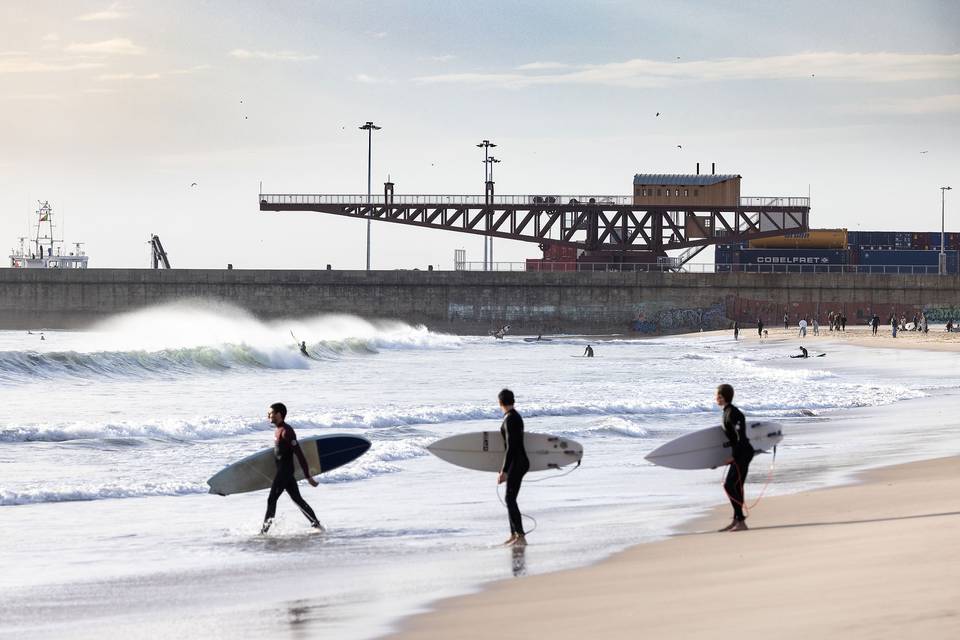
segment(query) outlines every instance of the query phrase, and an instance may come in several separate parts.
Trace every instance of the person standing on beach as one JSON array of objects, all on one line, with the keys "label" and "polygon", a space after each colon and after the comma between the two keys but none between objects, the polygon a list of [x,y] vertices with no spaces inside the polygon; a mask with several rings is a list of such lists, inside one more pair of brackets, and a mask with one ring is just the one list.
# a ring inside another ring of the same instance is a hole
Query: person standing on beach
[{"label": "person standing on beach", "polygon": [[785,330],[789,329],[789,320],[788,313],[785,312],[783,317]]},{"label": "person standing on beach", "polygon": [[813,335],[815,336],[819,336],[819,325],[818,318],[815,316],[813,319]]},{"label": "person standing on beach", "polygon": [[840,330],[844,332],[845,332],[845,326],[847,322],[847,316],[843,312],[840,317]]},{"label": "person standing on beach", "polygon": [[521,513],[516,502],[524,475],[529,471],[530,464],[524,446],[524,425],[522,417],[515,409],[515,395],[510,389],[503,389],[498,395],[498,404],[504,415],[500,430],[505,443],[505,452],[503,464],[497,478],[497,485],[507,482],[505,500],[508,512],[511,536],[504,543],[505,545],[522,546],[526,545]]},{"label": "person standing on beach", "polygon": [[757,324],[758,331],[758,335],[762,340],[763,334],[763,329],[764,325],[762,319],[758,317]]},{"label": "person standing on beach", "polygon": [[729,465],[724,486],[734,512],[732,523],[719,531],[742,531],[748,528],[745,522],[746,517],[743,509],[745,497],[744,486],[750,463],[754,455],[754,450],[747,438],[745,416],[732,402],[734,395],[734,388],[728,384],[722,384],[717,388],[716,403],[723,409],[723,428],[732,447],[732,457],[725,462]]},{"label": "person standing on beach", "polygon": [[286,491],[290,497],[310,522],[312,527],[322,531],[323,528],[313,510],[300,494],[295,474],[293,460],[296,455],[305,477],[311,486],[315,487],[319,484],[311,475],[307,461],[297,441],[295,431],[284,421],[288,410],[282,402],[270,405],[267,415],[269,421],[275,426],[274,437],[274,455],[276,463],[276,473],[270,490],[266,512],[260,534],[267,534],[275,517],[277,502],[281,494]]},{"label": "person standing on beach", "polygon": [[799,337],[806,337],[807,329],[808,324],[805,318],[801,318],[799,322]]},{"label": "person standing on beach", "polygon": [[739,332],[739,324],[736,320],[733,327],[735,341],[738,340]]},{"label": "person standing on beach", "polygon": [[890,323],[892,331],[892,337],[896,339],[898,326],[896,316],[892,314]]}]

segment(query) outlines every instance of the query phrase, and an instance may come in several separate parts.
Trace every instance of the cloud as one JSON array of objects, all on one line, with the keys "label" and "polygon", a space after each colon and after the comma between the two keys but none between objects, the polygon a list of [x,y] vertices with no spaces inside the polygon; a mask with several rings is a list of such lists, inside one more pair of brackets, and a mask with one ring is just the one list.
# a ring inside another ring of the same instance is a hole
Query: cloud
[{"label": "cloud", "polygon": [[96,79],[103,81],[115,81],[138,80],[153,80],[161,78],[161,74],[156,72],[152,73],[139,74],[127,72],[127,73],[102,74]]},{"label": "cloud", "polygon": [[253,59],[276,60],[297,62],[318,59],[317,55],[300,54],[294,51],[287,50],[271,51],[254,51],[243,49],[235,49],[229,52],[230,56],[241,59]]},{"label": "cloud", "polygon": [[557,62],[533,62],[516,67],[516,70],[545,70],[566,69],[573,68],[573,65]]},{"label": "cloud", "polygon": [[168,76],[187,75],[195,73],[211,68],[210,65],[198,65],[193,67],[162,72],[138,73],[129,72],[105,74],[100,75],[97,79],[103,81],[153,80]]},{"label": "cloud", "polygon": [[112,3],[108,9],[103,10],[82,15],[77,17],[76,20],[81,21],[105,21],[122,19],[127,17],[127,13],[123,12],[121,9],[120,3]]},{"label": "cloud", "polygon": [[389,32],[383,31],[368,31],[364,34],[372,38],[381,39],[386,38]]},{"label": "cloud", "polygon": [[113,39],[90,43],[74,43],[67,46],[65,50],[70,53],[112,55],[140,55],[146,52],[144,48],[134,44],[130,39],[124,38],[115,38]]},{"label": "cloud", "polygon": [[41,62],[18,56],[5,59],[0,57],[0,74],[19,73],[32,73],[63,72],[90,69],[103,67],[104,65],[100,63],[73,63],[51,62]]},{"label": "cloud", "polygon": [[414,78],[421,84],[477,84],[517,88],[538,85],[602,85],[641,88],[663,87],[683,82],[749,81],[803,79],[813,82],[828,80],[882,83],[919,80],[954,79],[960,76],[960,54],[860,53],[813,52],[779,56],[722,58],[681,62],[638,59],[602,64],[567,65],[550,62],[533,62],[505,72],[443,74]]},{"label": "cloud", "polygon": [[936,96],[929,96],[918,98],[907,98],[863,103],[843,108],[842,111],[856,113],[875,113],[913,115],[922,115],[942,113],[960,112],[960,93]]},{"label": "cloud", "polygon": [[48,94],[24,94],[3,96],[5,100],[26,101],[59,101],[63,99],[63,95],[55,94],[46,93]]},{"label": "cloud", "polygon": [[361,73],[356,75],[352,78],[357,82],[368,84],[376,84],[384,82],[382,79],[377,77],[368,75],[368,74]]},{"label": "cloud", "polygon": [[453,60],[457,58],[457,56],[452,54],[443,55],[429,56],[424,59],[434,62],[448,62]]}]

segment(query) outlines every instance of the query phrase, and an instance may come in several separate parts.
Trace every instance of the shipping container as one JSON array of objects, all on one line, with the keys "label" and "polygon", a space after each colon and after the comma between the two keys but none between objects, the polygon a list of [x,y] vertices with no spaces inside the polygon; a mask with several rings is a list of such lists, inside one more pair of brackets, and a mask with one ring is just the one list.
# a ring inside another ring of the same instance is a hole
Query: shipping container
[{"label": "shipping container", "polygon": [[556,272],[577,271],[577,265],[575,261],[563,262],[528,258],[526,261],[526,271],[549,272]]},{"label": "shipping container", "polygon": [[[864,250],[860,250],[859,263],[862,271],[896,273],[939,273],[939,251],[931,250]],[[957,273],[958,261],[958,251],[946,251],[948,273]]]},{"label": "shipping container", "polygon": [[750,241],[749,245],[751,249],[757,248],[778,249],[788,248],[797,249],[846,249],[848,242],[847,229],[813,229],[807,232],[759,239]]},{"label": "shipping container", "polygon": [[847,251],[843,250],[815,249],[745,249],[737,252],[736,262],[745,266],[745,270],[751,270],[779,272],[833,272],[842,271],[843,265],[847,264]]}]

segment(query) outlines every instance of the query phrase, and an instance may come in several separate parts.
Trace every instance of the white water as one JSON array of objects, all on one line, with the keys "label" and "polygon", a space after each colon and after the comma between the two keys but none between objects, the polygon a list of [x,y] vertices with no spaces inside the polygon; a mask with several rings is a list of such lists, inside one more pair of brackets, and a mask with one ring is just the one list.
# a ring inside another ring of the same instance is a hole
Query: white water
[{"label": "white water", "polygon": [[[542,344],[440,335],[399,323],[373,324],[346,316],[263,323],[233,308],[172,305],[116,318],[88,332],[0,332],[0,401],[6,409],[0,425],[0,517],[6,542],[0,548],[0,635],[97,637],[107,628],[138,636],[139,624],[152,633],[174,634],[182,613],[190,610],[190,636],[295,636],[299,629],[341,638],[369,637],[432,599],[514,573],[547,571],[592,561],[627,545],[665,535],[683,519],[723,499],[719,472],[679,472],[650,467],[641,456],[676,435],[718,422],[712,391],[722,381],[737,387],[737,402],[750,418],[776,418],[788,428],[771,494],[837,482],[858,468],[954,452],[960,439],[955,421],[936,418],[945,398],[960,388],[958,361],[953,354],[883,351],[817,343],[829,357],[804,361],[785,358],[796,345],[746,346],[726,338],[593,342],[599,359],[574,359],[588,342],[571,336]],[[506,385],[514,390],[528,430],[568,435],[586,446],[583,467],[566,477],[524,485],[520,506],[539,521],[526,554],[519,558],[493,545],[508,533],[492,477],[446,465],[425,452],[424,445],[447,434],[498,427],[496,392]],[[266,539],[256,535],[266,499],[262,492],[226,498],[206,494],[205,480],[227,463],[271,443],[264,410],[275,400],[289,405],[289,422],[303,435],[336,432],[363,434],[374,443],[370,452],[355,463],[322,477],[320,489],[302,489],[330,531],[315,537],[287,498],[281,498],[277,531]],[[760,456],[751,471],[754,481],[763,481],[770,457]],[[106,594],[119,609],[89,602],[91,594]],[[300,356],[292,335],[306,342],[314,360]],[[913,420],[875,420],[899,412]]]}]

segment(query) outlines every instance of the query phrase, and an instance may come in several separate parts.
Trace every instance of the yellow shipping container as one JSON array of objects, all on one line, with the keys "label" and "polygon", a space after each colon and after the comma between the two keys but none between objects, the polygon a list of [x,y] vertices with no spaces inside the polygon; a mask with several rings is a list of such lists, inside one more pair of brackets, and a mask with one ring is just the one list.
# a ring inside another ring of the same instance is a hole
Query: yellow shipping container
[{"label": "yellow shipping container", "polygon": [[768,249],[790,248],[795,249],[846,249],[848,244],[847,229],[811,229],[809,232],[751,240],[749,244],[749,248]]}]

